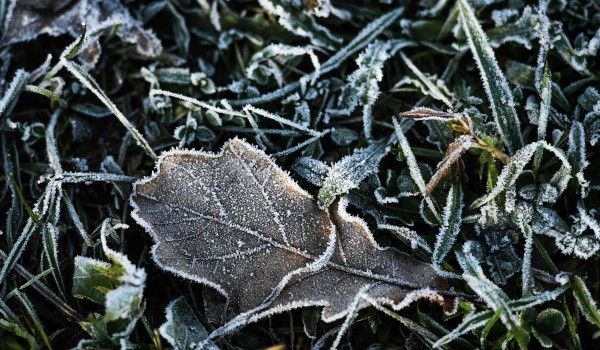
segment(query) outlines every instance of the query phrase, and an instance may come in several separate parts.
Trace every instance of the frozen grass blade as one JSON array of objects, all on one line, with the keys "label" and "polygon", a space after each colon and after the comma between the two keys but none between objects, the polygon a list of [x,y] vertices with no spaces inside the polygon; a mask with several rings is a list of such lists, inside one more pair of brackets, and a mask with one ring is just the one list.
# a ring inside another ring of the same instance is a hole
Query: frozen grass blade
[{"label": "frozen grass blade", "polygon": [[522,267],[522,293],[523,297],[531,296],[533,292],[533,282],[531,263],[532,259],[533,245],[533,233],[529,225],[521,220],[518,224],[521,231],[525,239],[523,260]]},{"label": "frozen grass blade", "polygon": [[[4,262],[0,271],[0,284],[3,284],[7,275],[12,269],[23,252],[29,240],[35,231],[39,226],[34,222],[33,218],[30,217],[27,222]],[[47,200],[52,196],[52,192],[55,188],[54,184],[49,184],[42,195],[38,199],[33,208],[33,212],[37,214],[39,221],[43,221],[48,211],[48,204]]]},{"label": "frozen grass blade", "polygon": [[384,307],[376,300],[367,294],[363,293],[362,298],[366,301],[372,306],[379,311],[397,320],[398,321],[416,335],[429,347],[433,346],[432,345],[438,338],[434,333],[410,319],[403,317],[392,311]]},{"label": "frozen grass blade", "polygon": [[478,261],[470,252],[466,244],[463,252],[457,252],[457,259],[464,271],[463,276],[468,285],[486,302],[484,303],[495,312],[502,309],[500,318],[506,327],[510,332],[518,330],[520,326],[518,318],[513,313],[508,304],[509,299],[505,292],[486,277]]},{"label": "frozen grass blade", "polygon": [[[473,313],[468,316],[456,327],[449,333],[439,339],[434,343],[432,347],[436,349],[441,347],[457,339],[462,335],[472,331],[479,328],[484,327],[494,315],[494,311],[484,311],[477,313]],[[497,311],[501,313],[501,310]]]},{"label": "frozen grass blade", "polygon": [[358,314],[358,312],[361,308],[361,305],[364,301],[365,292],[371,288],[371,285],[364,285],[356,295],[353,301],[350,306],[350,310],[345,318],[343,323],[335,338],[333,343],[330,349],[336,349],[339,347],[342,337],[354,321]]},{"label": "frozen grass blade", "polygon": [[395,128],[396,135],[398,139],[400,147],[405,157],[410,174],[413,180],[417,185],[421,193],[428,208],[440,222],[440,215],[431,197],[427,195],[427,188],[424,180],[415,157],[409,144],[398,121],[394,118],[393,121]]},{"label": "frozen grass blade", "polygon": [[[192,104],[198,107],[206,109],[221,114],[232,116],[236,116],[248,119],[250,118],[248,113],[252,112],[264,117],[294,128],[314,137],[322,137],[324,132],[319,132],[306,127],[259,108],[254,107],[250,105],[246,105],[243,109],[245,113],[243,113],[227,109],[220,108],[187,96],[167,91],[155,89],[150,92],[151,97],[158,95],[173,97]],[[256,130],[260,133],[261,131],[257,126]]]},{"label": "frozen grass blade", "polygon": [[60,162],[60,157],[57,144],[57,141],[55,137],[55,129],[58,118],[62,113],[64,109],[60,108],[55,111],[51,117],[47,127],[45,136],[46,140],[46,145],[48,158],[50,167],[54,170],[54,176],[61,176],[63,171],[62,166]]},{"label": "frozen grass blade", "polygon": [[58,237],[58,231],[56,227],[49,223],[48,223],[42,228],[43,238],[43,244],[44,254],[46,257],[52,270],[52,274],[58,288],[63,298],[66,298],[66,290],[64,284],[63,278],[61,272],[61,267],[58,258],[58,249],[57,245]]},{"label": "frozen grass blade", "polygon": [[64,105],[66,102],[53,92],[47,89],[39,87],[40,86],[31,85],[27,85],[24,87],[24,91],[32,92],[40,95],[44,96],[53,101],[58,102]]},{"label": "frozen grass blade", "polygon": [[585,317],[589,322],[594,324],[600,329],[600,312],[597,307],[596,302],[590,293],[588,289],[583,281],[579,276],[574,275],[569,279],[569,284],[572,290],[578,305],[580,309]]},{"label": "frozen grass blade", "polygon": [[79,183],[102,182],[123,182],[130,183],[137,180],[139,178],[130,176],[115,174],[106,173],[74,172],[64,172],[60,180],[61,183]]},{"label": "frozen grass blade", "polygon": [[84,241],[89,247],[93,246],[93,242],[91,238],[88,234],[71,200],[66,193],[63,193],[63,197],[65,205],[73,223],[79,233]]},{"label": "frozen grass blade", "polygon": [[0,129],[2,129],[4,125],[6,119],[11,112],[18,100],[20,93],[22,92],[28,81],[30,74],[22,69],[18,69],[15,74],[14,77],[4,95],[0,101]]},{"label": "frozen grass blade", "polygon": [[132,135],[138,144],[140,146],[156,161],[157,156],[143,136],[130,122],[109,98],[104,92],[93,78],[79,65],[73,62],[69,61],[65,57],[61,57],[62,64],[85,86],[96,95],[127,129]]},{"label": "frozen grass blade", "polygon": [[34,223],[41,225],[42,223],[35,212],[33,211],[28,203],[25,198],[22,192],[15,179],[11,176],[10,178],[12,186],[12,187],[18,196],[21,201],[22,204],[25,209],[30,216]]},{"label": "frozen grass blade", "polygon": [[460,231],[462,220],[463,198],[463,193],[460,184],[456,184],[451,187],[448,195],[442,218],[442,224],[439,232],[436,238],[432,259],[432,263],[437,272],[446,277],[456,278],[460,278],[459,275],[441,270],[440,266],[443,262],[446,256],[452,248]]},{"label": "frozen grass blade", "polygon": [[572,174],[578,182],[582,198],[588,197],[590,182],[584,178],[584,170],[588,167],[589,163],[587,159],[586,135],[583,124],[577,121],[572,124],[569,134],[567,156],[573,168],[572,170]]},{"label": "frozen grass blade", "polygon": [[[541,90],[541,96],[542,100],[540,106],[539,116],[538,121],[538,141],[545,141],[546,137],[548,120],[552,95],[552,88],[551,73],[549,69],[547,63],[544,68],[543,75]],[[539,147],[535,154],[534,159],[534,163],[533,167],[534,173],[537,173],[541,162],[543,150]]]},{"label": "frozen grass blade", "polygon": [[514,103],[514,99],[511,92],[506,79],[501,70],[486,36],[467,0],[458,0],[458,6],[460,9],[460,16],[463,28],[468,38],[469,45],[480,72],[482,80],[495,121],[499,129],[500,134],[504,138],[510,154],[514,154],[518,150],[522,148],[524,144],[520,129],[520,124]]},{"label": "frozen grass blade", "polygon": [[22,293],[17,290],[13,290],[14,294],[13,294],[21,305],[32,323],[32,327],[34,328],[36,333],[42,338],[42,340],[48,349],[52,349],[49,339],[44,329],[42,322],[38,316],[34,306],[26,295]]}]

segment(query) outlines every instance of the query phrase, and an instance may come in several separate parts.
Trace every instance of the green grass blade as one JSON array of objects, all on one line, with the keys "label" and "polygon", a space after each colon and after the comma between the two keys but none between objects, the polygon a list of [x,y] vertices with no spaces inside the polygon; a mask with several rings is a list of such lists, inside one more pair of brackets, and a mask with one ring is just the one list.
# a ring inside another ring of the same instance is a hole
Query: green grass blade
[{"label": "green grass blade", "polygon": [[62,104],[66,104],[66,101],[62,100],[60,97],[50,90],[33,85],[26,85],[24,88],[25,91],[32,92],[46,97],[53,101],[54,101],[58,102]]},{"label": "green grass blade", "polygon": [[[60,264],[58,258],[58,249],[57,244],[58,236],[58,232],[57,228],[50,224],[46,224],[42,230],[43,234],[43,243],[44,253],[50,265],[52,270],[52,274],[57,285],[63,298],[67,297],[66,296],[66,291],[65,286],[61,272],[60,268]],[[59,203],[54,204],[59,206]]]},{"label": "green grass blade", "polygon": [[600,312],[597,307],[596,303],[582,279],[580,277],[574,275],[570,279],[569,283],[579,307],[586,319],[600,328]]},{"label": "green grass blade", "polygon": [[565,302],[564,307],[564,309],[566,318],[569,328],[569,332],[572,338],[573,342],[574,349],[579,350],[583,349],[582,348],[579,336],[577,332],[577,326],[576,326],[568,306]]},{"label": "green grass blade", "polygon": [[518,150],[524,145],[520,129],[520,124],[514,103],[514,100],[506,79],[501,70],[495,56],[491,46],[472,9],[466,0],[459,0],[460,16],[463,28],[468,38],[469,45],[480,72],[482,81],[486,92],[495,121],[499,129],[500,134],[504,138],[510,154],[514,154]]},{"label": "green grass blade", "polygon": [[23,308],[25,312],[31,320],[36,331],[42,339],[43,343],[45,344],[47,348],[51,350],[53,346],[51,346],[47,335],[44,329],[42,322],[39,318],[35,310],[34,306],[26,295],[22,293],[17,291],[14,295]]},{"label": "green grass blade", "polygon": [[39,225],[43,224],[42,223],[41,221],[36,214],[35,214],[26,200],[21,190],[13,176],[10,176],[10,178],[11,182],[14,187],[15,190],[25,209],[30,216],[33,221],[34,222]]}]

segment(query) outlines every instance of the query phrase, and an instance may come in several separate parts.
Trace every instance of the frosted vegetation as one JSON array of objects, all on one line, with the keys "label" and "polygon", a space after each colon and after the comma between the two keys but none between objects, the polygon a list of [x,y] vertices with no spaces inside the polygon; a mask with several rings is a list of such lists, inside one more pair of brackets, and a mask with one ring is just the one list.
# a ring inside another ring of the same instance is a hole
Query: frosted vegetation
[{"label": "frosted vegetation", "polygon": [[348,2],[331,0],[185,1],[53,0],[45,2],[0,0],[0,261],[0,349],[74,348],[257,349],[282,344],[295,349],[354,348],[550,348],[583,349],[594,347],[600,334],[598,261],[600,253],[599,175],[600,106],[598,54],[600,47],[600,6],[594,1],[548,1],[530,2],[465,0]]}]

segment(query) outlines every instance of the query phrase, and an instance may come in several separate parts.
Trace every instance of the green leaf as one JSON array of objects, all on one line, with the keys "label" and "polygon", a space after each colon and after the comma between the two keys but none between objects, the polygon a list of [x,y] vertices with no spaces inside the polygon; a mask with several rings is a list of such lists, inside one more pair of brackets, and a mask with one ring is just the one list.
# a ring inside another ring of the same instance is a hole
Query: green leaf
[{"label": "green leaf", "polygon": [[501,135],[505,140],[509,153],[513,154],[518,150],[523,147],[523,140],[520,129],[520,124],[516,110],[514,100],[506,79],[499,66],[491,46],[472,9],[466,0],[458,0],[462,25],[467,36],[471,50],[480,72],[483,83],[494,118]]},{"label": "green leaf", "polygon": [[76,257],[76,268],[74,274],[74,295],[81,298],[86,298],[96,302],[104,302],[105,310],[104,315],[95,315],[88,320],[80,323],[83,329],[91,335],[93,339],[83,340],[79,343],[78,348],[95,347],[113,347],[117,345],[129,344],[128,339],[144,310],[143,295],[146,277],[145,271],[134,266],[125,255],[109,248],[106,241],[106,235],[116,235],[115,228],[107,218],[101,225],[101,242],[104,253],[111,263],[98,261],[93,259],[82,257]]},{"label": "green leaf", "polygon": [[552,308],[548,308],[539,313],[536,318],[535,323],[535,327],[540,331],[545,334],[554,334],[558,333],[563,330],[566,324],[566,319],[562,312],[556,309]]},{"label": "green leaf", "polygon": [[75,265],[74,271],[72,292],[75,297],[82,299],[87,299],[100,304],[104,304],[105,300],[105,296],[107,292],[116,288],[121,284],[119,278],[123,272],[119,267],[106,262],[87,257],[77,256],[74,261]]},{"label": "green leaf", "polygon": [[597,307],[596,303],[582,279],[580,277],[573,275],[569,280],[569,284],[572,290],[578,305],[583,314],[588,321],[594,324],[600,329],[600,312]]}]

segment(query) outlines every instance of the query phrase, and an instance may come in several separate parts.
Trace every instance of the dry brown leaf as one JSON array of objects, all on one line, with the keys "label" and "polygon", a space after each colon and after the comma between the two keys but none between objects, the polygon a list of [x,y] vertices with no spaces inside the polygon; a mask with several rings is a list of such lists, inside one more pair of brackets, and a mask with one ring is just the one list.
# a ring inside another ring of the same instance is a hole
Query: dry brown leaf
[{"label": "dry brown leaf", "polygon": [[[162,49],[160,42],[152,32],[142,28],[142,24],[131,16],[128,11],[119,1],[111,0],[8,0],[7,4],[7,14],[2,25],[2,34],[0,38],[0,47],[15,43],[33,40],[44,33],[53,36],[68,34],[77,38],[82,32],[82,23],[86,23],[90,32],[106,25],[114,26],[120,23],[121,27],[116,34],[125,42],[136,44],[137,50],[140,54],[153,57],[159,54]],[[99,45],[94,45],[88,48],[88,55],[97,56],[100,49]],[[89,59],[92,63],[96,57],[90,57]]]},{"label": "dry brown leaf", "polygon": [[152,236],[156,243],[153,249],[154,259],[159,266],[178,275],[212,287],[228,299],[225,304],[207,300],[207,315],[214,320],[223,321],[253,310],[267,310],[263,315],[311,305],[324,305],[322,319],[332,321],[346,315],[356,294],[367,285],[371,285],[367,293],[380,302],[400,308],[419,297],[427,297],[441,301],[441,296],[435,292],[447,289],[446,281],[437,275],[431,266],[393,249],[385,249],[378,246],[363,220],[348,214],[343,200],[333,205],[330,212],[320,209],[316,201],[300,187],[263,152],[240,139],[233,139],[226,144],[220,154],[176,150],[165,153],[158,161],[158,171],[148,178],[136,183],[132,198],[133,216]]},{"label": "dry brown leaf", "polygon": [[470,135],[461,135],[450,144],[444,155],[442,160],[437,164],[436,171],[431,178],[426,187],[425,194],[430,195],[443,177],[450,173],[451,167],[455,164],[460,164],[460,157],[464,154],[471,148],[477,145],[472,136]]}]

